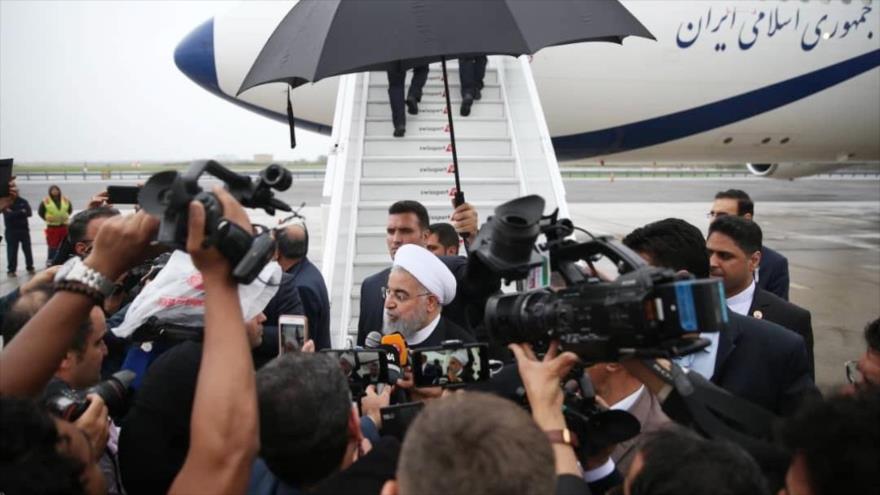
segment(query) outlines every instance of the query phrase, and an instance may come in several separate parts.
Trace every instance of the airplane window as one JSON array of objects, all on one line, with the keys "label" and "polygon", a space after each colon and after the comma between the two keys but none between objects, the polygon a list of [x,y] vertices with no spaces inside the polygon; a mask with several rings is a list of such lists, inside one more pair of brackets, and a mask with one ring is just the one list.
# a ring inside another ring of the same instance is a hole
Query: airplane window
[{"label": "airplane window", "polygon": [[762,144],[766,144],[770,142],[771,140],[771,138],[769,137],[765,137],[761,142]]},{"label": "airplane window", "polygon": [[790,140],[790,138],[788,137],[786,137],[781,140],[780,141],[781,144],[785,144],[789,142]]},{"label": "airplane window", "polygon": [[728,144],[732,142],[733,140],[733,138],[732,137],[728,137],[723,140],[724,145],[725,144]]}]

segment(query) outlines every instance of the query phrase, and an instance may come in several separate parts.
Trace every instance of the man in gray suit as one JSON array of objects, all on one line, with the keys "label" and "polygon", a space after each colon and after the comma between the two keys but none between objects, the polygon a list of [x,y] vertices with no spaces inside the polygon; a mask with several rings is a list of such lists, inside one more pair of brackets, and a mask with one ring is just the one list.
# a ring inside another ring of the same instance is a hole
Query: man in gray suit
[{"label": "man in gray suit", "polygon": [[671,421],[661,409],[661,404],[654,395],[650,393],[638,379],[632,376],[620,363],[596,363],[586,370],[597,394],[611,409],[627,411],[637,419],[642,427],[639,434],[631,439],[617,444],[611,454],[612,459],[621,473],[627,473],[636,453],[644,442],[648,433],[658,430]]}]

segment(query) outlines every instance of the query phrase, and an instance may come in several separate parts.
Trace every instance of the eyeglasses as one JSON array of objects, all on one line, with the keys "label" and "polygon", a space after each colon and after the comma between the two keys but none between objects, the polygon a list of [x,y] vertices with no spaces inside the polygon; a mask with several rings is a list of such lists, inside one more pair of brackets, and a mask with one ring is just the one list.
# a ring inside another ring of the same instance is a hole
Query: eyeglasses
[{"label": "eyeglasses", "polygon": [[412,296],[406,292],[402,290],[393,290],[386,287],[382,287],[381,292],[383,299],[387,299],[389,296],[399,303],[403,303],[409,300],[413,297],[428,296],[433,294],[428,292],[412,295]]},{"label": "eyeglasses", "polygon": [[854,384],[858,383],[862,381],[862,377],[860,372],[857,367],[858,363],[856,360],[850,360],[845,363],[845,371],[846,379],[849,384]]},{"label": "eyeglasses", "polygon": [[711,211],[707,213],[707,218],[716,218],[729,215],[728,214],[728,213],[720,211]]}]

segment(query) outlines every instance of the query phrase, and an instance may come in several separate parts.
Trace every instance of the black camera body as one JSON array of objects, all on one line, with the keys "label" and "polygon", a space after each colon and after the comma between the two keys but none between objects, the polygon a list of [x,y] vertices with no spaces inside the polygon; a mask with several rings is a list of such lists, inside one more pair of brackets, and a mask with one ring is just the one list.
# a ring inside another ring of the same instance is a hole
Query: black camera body
[{"label": "black camera body", "polygon": [[233,278],[238,282],[247,284],[253,281],[274,253],[275,243],[268,232],[255,236],[223,218],[222,205],[214,194],[203,190],[198,184],[199,177],[205,172],[223,181],[230,194],[245,207],[264,209],[271,216],[278,210],[291,211],[289,205],[275,198],[272,189],[283,191],[289,188],[292,183],[290,172],[276,164],[269,165],[262,172],[255,183],[250,177],[232,171],[213,160],[203,161],[194,161],[183,174],[173,171],[160,172],[151,176],[139,193],[138,200],[145,211],[161,219],[157,241],[161,244],[177,249],[185,249],[188,230],[188,210],[190,202],[197,201],[204,205],[206,243],[217,247],[234,267]]},{"label": "black camera body", "polygon": [[[555,292],[545,289],[492,296],[486,304],[485,321],[492,340],[505,344],[513,342],[544,343],[559,339],[562,349],[572,351],[588,362],[616,361],[625,356],[656,357],[674,357],[694,352],[708,345],[708,340],[695,338],[699,332],[718,331],[728,319],[722,281],[683,279],[671,270],[650,267],[635,253],[619,242],[607,237],[594,237],[589,241],[580,243],[568,238],[575,230],[570,221],[557,219],[557,212],[542,217],[544,202],[539,196],[527,196],[499,206],[475,239],[468,262],[481,265],[498,276],[511,280],[520,280],[527,276],[531,268],[541,265],[543,259],[534,251],[538,235],[544,233],[552,270],[559,273],[567,285]],[[591,264],[604,256],[616,264],[621,276],[608,283],[586,275],[577,262]]]},{"label": "black camera body", "polygon": [[582,463],[586,464],[588,458],[601,452],[607,448],[634,437],[640,433],[642,427],[637,419],[627,411],[608,409],[598,403],[592,383],[583,366],[579,365],[572,369],[564,386],[563,412],[567,427],[578,440],[574,450]]},{"label": "black camera body", "polygon": [[56,394],[46,398],[44,404],[50,412],[67,421],[75,421],[86,411],[90,404],[89,394],[95,394],[101,397],[107,407],[111,417],[120,417],[126,409],[129,387],[136,377],[135,373],[129,370],[123,370],[114,374],[109,378],[85,390],[75,390],[65,389]]}]

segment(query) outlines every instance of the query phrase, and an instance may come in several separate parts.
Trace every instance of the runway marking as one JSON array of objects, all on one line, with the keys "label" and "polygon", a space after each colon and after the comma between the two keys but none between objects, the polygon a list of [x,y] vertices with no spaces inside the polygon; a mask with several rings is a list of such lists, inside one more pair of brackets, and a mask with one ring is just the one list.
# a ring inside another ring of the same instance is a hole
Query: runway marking
[{"label": "runway marking", "polygon": [[801,285],[794,282],[790,282],[790,287],[795,289],[802,290],[812,290],[812,288],[807,286]]},{"label": "runway marking", "polygon": [[786,240],[796,240],[800,239],[805,240],[811,240],[829,242],[829,243],[845,245],[850,247],[872,251],[880,251],[880,246],[848,239],[846,237],[856,237],[856,235],[843,236],[827,235],[802,234],[789,231],[776,230],[775,234],[782,234],[786,236]]}]

